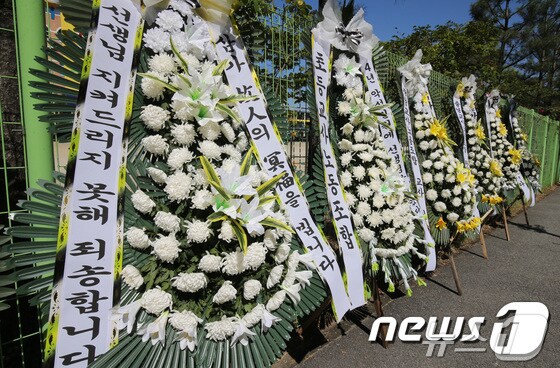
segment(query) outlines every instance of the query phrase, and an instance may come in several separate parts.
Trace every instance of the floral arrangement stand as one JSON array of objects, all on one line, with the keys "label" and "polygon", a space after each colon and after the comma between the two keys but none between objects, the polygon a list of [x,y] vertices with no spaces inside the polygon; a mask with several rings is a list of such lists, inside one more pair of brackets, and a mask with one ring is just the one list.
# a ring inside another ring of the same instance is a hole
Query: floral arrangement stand
[{"label": "floral arrangement stand", "polygon": [[502,205],[502,216],[504,225],[504,229],[507,241],[510,241],[510,236],[508,224],[507,215],[507,209],[505,205],[503,203]]}]

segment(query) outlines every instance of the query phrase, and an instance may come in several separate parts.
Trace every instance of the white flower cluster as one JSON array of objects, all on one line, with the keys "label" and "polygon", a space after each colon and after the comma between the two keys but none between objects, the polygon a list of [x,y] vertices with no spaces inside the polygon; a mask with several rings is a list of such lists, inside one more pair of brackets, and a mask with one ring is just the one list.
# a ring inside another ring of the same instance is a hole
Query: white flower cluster
[{"label": "white flower cluster", "polygon": [[[181,348],[193,350],[197,342],[197,332],[204,312],[208,339],[243,341],[251,336],[249,328],[260,322],[265,330],[279,319],[270,313],[279,308],[287,297],[295,303],[299,302],[300,289],[308,284],[312,274],[307,268],[314,266],[307,255],[301,255],[290,247],[292,235],[286,216],[276,203],[274,191],[257,192],[257,188],[272,179],[252,162],[254,153],[249,150],[249,139],[239,123],[235,103],[247,97],[234,93],[224,81],[221,74],[225,64],[213,62],[216,56],[205,23],[192,13],[186,2],[173,0],[168,9],[160,12],[153,26],[144,33],[144,44],[149,55],[148,70],[141,83],[145,103],[139,119],[148,132],[141,142],[148,161],[147,173],[152,182],[140,187],[132,196],[132,203],[141,219],[126,232],[127,243],[136,251],[145,253],[151,263],[139,270],[131,266],[123,269],[123,278],[128,287],[142,290],[145,281],[151,285],[138,301],[121,308],[121,326],[130,328],[130,317],[141,308],[158,318],[139,331],[145,340],[164,341],[160,333],[168,322],[176,329]],[[244,316],[240,316],[239,304],[252,309]]]},{"label": "white flower cluster", "polygon": [[523,132],[519,125],[516,110],[510,115],[513,132],[515,147],[521,151],[522,156],[521,171],[524,177],[532,187],[535,192],[539,191],[541,187],[540,182],[540,168],[539,170],[540,163],[535,155],[534,155],[528,150],[527,145],[528,138],[527,134]]},{"label": "white flower cluster", "polygon": [[[479,223],[480,219],[472,216],[476,202],[475,177],[456,157],[452,148],[455,144],[448,136],[446,121],[441,121],[437,119],[433,110],[427,84],[427,78],[416,78],[417,82],[411,85],[414,104],[414,124],[416,141],[421,161],[422,175],[427,202],[437,222],[432,224],[432,232],[441,232],[445,229],[465,230],[464,224],[468,224],[467,229],[475,228],[475,224]],[[446,245],[448,237],[442,238],[435,234],[436,243],[440,240],[441,245]]]},{"label": "white flower cluster", "polygon": [[502,120],[502,112],[499,106],[500,94],[498,90],[493,90],[487,98],[486,109],[486,115],[490,125],[490,142],[494,157],[502,166],[502,170],[504,175],[504,179],[502,190],[507,191],[515,188],[517,184],[516,177],[519,171],[522,160],[522,154],[520,150],[514,148],[512,144],[508,139],[508,131],[507,127]]},{"label": "white flower cluster", "polygon": [[[410,203],[406,200],[404,183],[399,173],[399,168],[392,156],[388,154],[383,143],[376,117],[373,113],[375,106],[366,101],[359,66],[353,58],[349,58],[343,54],[334,63],[335,78],[338,84],[346,89],[337,104],[338,113],[346,123],[341,127],[339,146],[341,154],[340,179],[346,193],[346,200],[350,208],[357,233],[362,242],[368,245],[375,244],[375,255],[385,259],[380,268],[385,272],[387,282],[392,285],[391,279],[401,279],[402,275],[398,272],[390,272],[400,267],[385,267],[386,260],[392,260],[407,253],[416,253],[415,245],[419,244],[417,236],[413,234],[415,228],[414,217],[410,208]],[[415,270],[410,270],[409,274],[415,275]]]},{"label": "white flower cluster", "polygon": [[468,159],[472,173],[476,179],[477,191],[479,196],[485,201],[490,201],[494,202],[498,201],[499,193],[503,183],[503,176],[501,164],[498,160],[492,158],[488,149],[488,142],[484,128],[480,120],[477,120],[476,103],[475,97],[477,85],[473,75],[469,78],[463,78],[457,87],[456,94],[461,100],[461,105],[465,120],[467,137]]}]

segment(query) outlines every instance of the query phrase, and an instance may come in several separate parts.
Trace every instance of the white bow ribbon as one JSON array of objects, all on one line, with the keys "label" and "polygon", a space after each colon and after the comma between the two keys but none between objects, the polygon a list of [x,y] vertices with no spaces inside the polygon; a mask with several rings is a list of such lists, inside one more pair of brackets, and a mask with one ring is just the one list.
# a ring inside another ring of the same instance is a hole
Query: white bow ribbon
[{"label": "white bow ribbon", "polygon": [[415,93],[421,89],[427,88],[428,81],[432,68],[431,64],[422,64],[421,61],[423,54],[421,49],[418,49],[415,54],[413,58],[408,62],[397,69],[402,75],[405,79],[406,87],[408,91]]},{"label": "white bow ribbon", "polygon": [[323,9],[323,15],[324,19],[312,30],[315,37],[324,39],[330,41],[334,47],[344,51],[351,51],[368,58],[371,57],[372,50],[379,41],[377,37],[373,35],[373,28],[364,18],[364,12],[361,8],[354,16],[346,26],[342,23],[341,13],[334,0],[328,0]]}]

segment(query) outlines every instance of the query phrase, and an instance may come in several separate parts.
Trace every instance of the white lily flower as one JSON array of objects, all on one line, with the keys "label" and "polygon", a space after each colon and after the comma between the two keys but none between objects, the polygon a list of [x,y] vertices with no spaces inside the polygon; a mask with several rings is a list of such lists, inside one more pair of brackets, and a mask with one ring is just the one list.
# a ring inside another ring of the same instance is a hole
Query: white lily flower
[{"label": "white lily flower", "polygon": [[117,322],[117,326],[120,331],[126,327],[128,335],[132,332],[133,327],[136,320],[136,316],[141,307],[141,300],[139,299],[128,305],[119,307],[117,311],[118,320]]},{"label": "white lily flower", "polygon": [[246,227],[248,232],[252,235],[263,235],[265,230],[263,226],[259,223],[270,215],[269,211],[259,208],[259,198],[255,197],[249,202],[242,200],[240,208],[240,217],[243,222],[243,226]]},{"label": "white lily flower", "polygon": [[166,327],[168,319],[169,312],[166,311],[159,316],[156,320],[143,327],[138,330],[138,335],[142,335],[142,341],[144,342],[151,341],[152,345],[156,345],[159,341],[163,346],[165,343],[165,339]]},{"label": "white lily flower", "polygon": [[245,323],[242,319],[238,318],[237,328],[231,340],[231,346],[233,346],[239,341],[243,346],[247,346],[249,342],[249,338],[256,335],[256,333],[255,333],[248,328]]},{"label": "white lily flower", "polygon": [[251,185],[252,178],[248,175],[240,175],[240,165],[236,163],[227,169],[230,170],[226,170],[222,168],[216,170],[220,178],[221,184],[225,191],[229,194],[241,196],[247,195],[251,196],[256,194],[257,192]]},{"label": "white lily flower", "polygon": [[277,317],[265,308],[263,310],[263,315],[261,321],[261,328],[264,334],[275,322],[278,322],[282,320],[281,318]]},{"label": "white lily flower", "polygon": [[310,281],[308,281],[312,278],[313,274],[312,271],[306,270],[302,271],[296,271],[295,274],[295,279],[299,281],[300,285],[304,285],[308,286],[310,285]]},{"label": "white lily flower", "polygon": [[301,290],[301,285],[300,283],[296,283],[288,287],[282,286],[282,289],[286,291],[286,293],[290,298],[295,305],[296,305],[300,302],[301,298],[299,294]]}]

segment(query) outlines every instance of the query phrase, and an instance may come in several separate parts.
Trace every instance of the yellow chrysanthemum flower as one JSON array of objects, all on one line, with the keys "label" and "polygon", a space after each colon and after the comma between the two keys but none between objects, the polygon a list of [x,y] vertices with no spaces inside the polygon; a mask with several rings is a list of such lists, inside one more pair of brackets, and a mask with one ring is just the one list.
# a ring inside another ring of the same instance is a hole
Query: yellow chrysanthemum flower
[{"label": "yellow chrysanthemum flower", "polygon": [[486,137],[484,129],[480,123],[480,121],[479,121],[475,130],[475,134],[477,138],[481,141],[484,141]]},{"label": "yellow chrysanthemum flower", "polygon": [[428,92],[427,92],[422,95],[422,104],[427,105],[429,104],[429,96]]},{"label": "yellow chrysanthemum flower", "polygon": [[430,133],[437,138],[443,141],[445,141],[449,139],[446,128],[443,124],[441,124],[439,120],[435,119],[430,125]]},{"label": "yellow chrysanthemum flower", "polygon": [[521,164],[522,157],[521,150],[517,150],[517,149],[512,148],[508,150],[509,155],[510,154],[513,164],[518,165],[520,162]]},{"label": "yellow chrysanthemum flower", "polygon": [[460,97],[464,97],[464,84],[460,82],[457,86],[456,92]]},{"label": "yellow chrysanthemum flower", "polygon": [[502,136],[506,136],[507,134],[507,128],[503,122],[500,122],[499,125],[498,131]]},{"label": "yellow chrysanthemum flower", "polygon": [[497,160],[493,159],[490,162],[490,171],[494,176],[501,177],[503,176],[502,167],[502,165]]},{"label": "yellow chrysanthemum flower", "polygon": [[496,111],[496,117],[500,119],[502,117],[501,112],[500,108],[499,110],[498,108]]},{"label": "yellow chrysanthemum flower", "polygon": [[475,178],[470,169],[466,168],[465,168],[463,163],[458,163],[456,171],[456,179],[458,183],[462,184],[467,182],[472,185],[474,185],[475,179]]},{"label": "yellow chrysanthemum flower", "polygon": [[475,107],[476,102],[475,99],[472,99],[469,104],[469,107],[472,109],[476,108]]},{"label": "yellow chrysanthemum flower", "polygon": [[521,139],[525,142],[529,141],[528,140],[528,135],[525,133],[521,133]]},{"label": "yellow chrysanthemum flower", "polygon": [[447,227],[447,223],[444,221],[442,217],[440,217],[437,222],[435,226],[436,226],[436,228],[440,230],[440,231]]}]

